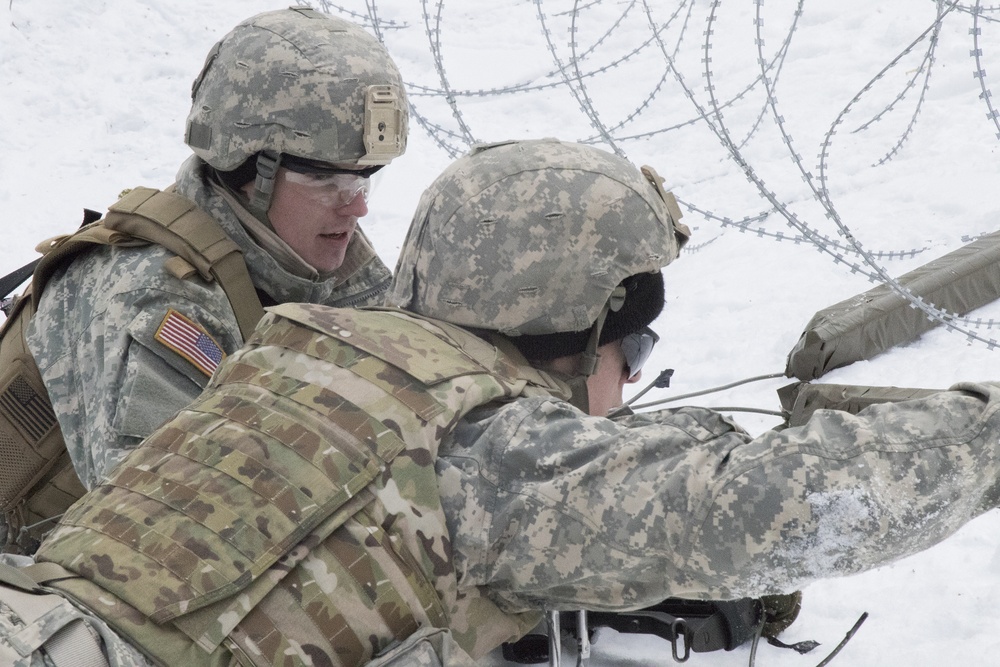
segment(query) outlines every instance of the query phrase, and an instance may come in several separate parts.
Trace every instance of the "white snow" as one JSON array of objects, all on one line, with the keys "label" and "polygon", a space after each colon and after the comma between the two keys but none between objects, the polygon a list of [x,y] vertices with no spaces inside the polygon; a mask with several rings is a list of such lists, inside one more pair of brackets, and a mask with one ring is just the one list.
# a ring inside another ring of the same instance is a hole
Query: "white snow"
[{"label": "white snow", "polygon": [[[777,214],[750,223],[745,233],[719,219],[740,222],[780,205],[802,225],[842,244],[831,210],[886,275],[897,276],[998,228],[998,124],[988,92],[1000,63],[1000,12],[984,7],[976,20],[972,7],[913,0],[816,0],[797,2],[655,2],[636,0],[342,0],[329,11],[378,18],[381,36],[400,65],[422,124],[414,118],[408,152],[379,175],[365,227],[388,264],[393,265],[419,193],[470,142],[548,136],[613,145],[636,163],[653,165],[685,205],[686,221],[695,231],[689,251],[665,271],[669,304],[655,326],[663,339],[647,368],[676,368],[672,389],[652,391],[643,401],[785,370],[785,357],[814,312],[869,288],[876,269],[850,253],[840,261],[809,243],[774,240],[802,235]],[[11,2],[0,10],[0,147],[0,275],[29,261],[39,240],[74,229],[85,207],[103,211],[128,186],[166,187],[189,151],[182,141],[192,82],[210,46],[242,18],[290,4],[279,0]],[[989,512],[934,549],[861,575],[814,583],[805,589],[803,614],[783,639],[822,641],[812,656],[761,645],[757,665],[812,666],[836,644],[864,610],[871,615],[833,665],[995,665],[1000,647],[1000,513]],[[909,345],[824,376],[827,382],[943,388],[959,380],[1000,379],[1000,354],[976,339],[1000,338],[995,329],[961,327],[956,331],[935,330]],[[594,646],[593,665],[670,664],[669,646],[660,640],[604,632]],[[695,400],[704,405],[779,408],[774,391],[788,380],[764,381]],[[750,650],[694,655],[691,665],[744,665]],[[768,76],[776,107],[769,107],[757,60],[775,61],[794,22],[786,56]],[[778,423],[774,417],[737,413],[736,418],[754,433]],[[728,135],[759,185],[750,182],[718,137]],[[932,33],[937,40],[926,94],[927,58]],[[995,303],[975,315],[1000,318]],[[723,111],[714,117],[708,83]],[[717,132],[700,116],[709,113]]]}]

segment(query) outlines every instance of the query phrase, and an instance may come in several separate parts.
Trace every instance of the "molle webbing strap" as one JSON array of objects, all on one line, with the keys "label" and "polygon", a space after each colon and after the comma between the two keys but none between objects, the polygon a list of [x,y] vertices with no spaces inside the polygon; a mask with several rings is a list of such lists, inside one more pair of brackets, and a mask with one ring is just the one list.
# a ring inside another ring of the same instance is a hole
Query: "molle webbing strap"
[{"label": "molle webbing strap", "polygon": [[25,592],[33,593],[38,590],[38,586],[35,580],[19,568],[0,562],[0,583],[14,587]]},{"label": "molle webbing strap", "polygon": [[247,339],[264,312],[252,283],[239,247],[210,216],[189,200],[177,194],[137,186],[110,207],[102,225],[106,228],[160,245],[181,258],[205,280],[217,280],[227,295],[235,313],[243,338]]}]

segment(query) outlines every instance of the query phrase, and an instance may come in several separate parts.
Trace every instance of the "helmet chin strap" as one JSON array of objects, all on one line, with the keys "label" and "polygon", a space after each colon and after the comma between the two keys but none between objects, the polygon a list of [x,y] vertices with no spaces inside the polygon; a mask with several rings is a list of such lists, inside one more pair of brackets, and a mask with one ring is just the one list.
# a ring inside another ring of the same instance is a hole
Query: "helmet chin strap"
[{"label": "helmet chin strap", "polygon": [[589,414],[590,410],[589,399],[589,394],[587,384],[587,376],[579,375],[564,380],[571,392],[570,398],[566,400],[572,405],[583,412]]},{"label": "helmet chin strap", "polygon": [[618,284],[609,296],[591,330],[586,349],[581,354],[579,366],[579,375],[585,378],[594,374],[599,360],[598,350],[600,337],[605,321],[609,312],[618,312],[624,304],[626,294],[626,290],[624,286]]},{"label": "helmet chin strap", "polygon": [[249,202],[248,208],[257,218],[269,225],[267,215],[275,185],[276,174],[280,165],[281,155],[275,151],[265,150],[259,153],[257,159],[257,174],[252,195]]}]

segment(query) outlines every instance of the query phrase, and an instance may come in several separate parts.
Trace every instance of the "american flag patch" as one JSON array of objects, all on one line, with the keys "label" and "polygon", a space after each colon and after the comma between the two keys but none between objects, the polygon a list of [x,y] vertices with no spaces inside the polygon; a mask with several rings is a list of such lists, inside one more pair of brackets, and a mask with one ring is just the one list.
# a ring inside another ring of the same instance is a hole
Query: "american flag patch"
[{"label": "american flag patch", "polygon": [[222,360],[226,355],[213,338],[193,321],[176,311],[170,309],[160,325],[155,335],[155,339],[193,364],[207,376],[211,376]]}]

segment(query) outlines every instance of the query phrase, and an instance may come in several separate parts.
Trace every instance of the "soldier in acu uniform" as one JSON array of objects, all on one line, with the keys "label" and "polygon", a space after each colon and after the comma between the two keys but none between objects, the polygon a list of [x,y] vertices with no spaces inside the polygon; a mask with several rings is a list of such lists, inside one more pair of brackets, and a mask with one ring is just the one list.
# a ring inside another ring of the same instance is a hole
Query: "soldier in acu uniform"
[{"label": "soldier in acu uniform", "polygon": [[[812,580],[858,572],[928,547],[995,503],[1000,454],[1000,387],[965,383],[927,399],[876,406],[856,415],[820,410],[806,425],[752,438],[723,416],[708,409],[686,407],[608,418],[655,339],[645,327],[661,308],[664,289],[659,270],[675,258],[688,233],[658,174],[591,147],[548,140],[482,146],[447,169],[424,194],[403,248],[387,308],[351,310],[304,304],[274,306],[244,347],[224,360],[204,393],[149,437],[99,486],[73,507],[40,548],[36,566],[5,571],[22,589],[0,589],[1,657],[41,661],[53,629],[89,628],[103,638],[114,665],[467,665],[536,625],[542,609],[639,609],[671,596],[733,598],[794,590]],[[57,609],[40,620],[17,611],[14,592]]]},{"label": "soldier in acu uniform", "polygon": [[[212,49],[195,84],[185,140],[195,153],[180,168],[169,198],[148,189],[134,189],[112,208],[113,216],[145,215],[173,225],[186,206],[209,219],[177,232],[188,239],[214,222],[242,254],[253,287],[237,298],[269,304],[303,302],[349,307],[380,303],[392,277],[357,224],[366,213],[370,176],[405,150],[406,104],[399,71],[382,45],[359,26],[306,8],[293,8],[254,16],[240,24]],[[233,299],[217,281],[207,282],[189,267],[177,269],[175,254],[158,244],[137,246],[99,246],[78,256],[48,281],[26,340],[39,368],[76,470],[87,489],[96,484],[143,438],[199,394],[220,361],[245,342]]]}]

